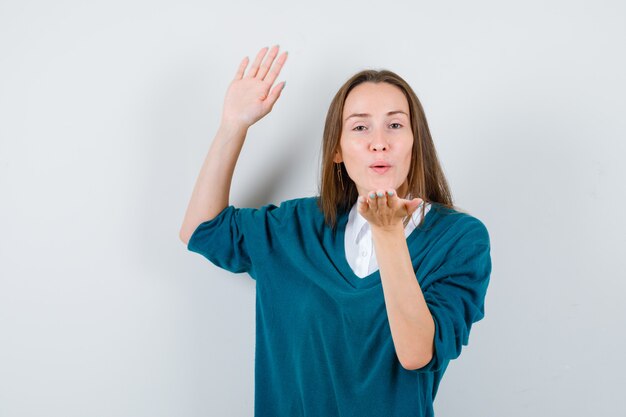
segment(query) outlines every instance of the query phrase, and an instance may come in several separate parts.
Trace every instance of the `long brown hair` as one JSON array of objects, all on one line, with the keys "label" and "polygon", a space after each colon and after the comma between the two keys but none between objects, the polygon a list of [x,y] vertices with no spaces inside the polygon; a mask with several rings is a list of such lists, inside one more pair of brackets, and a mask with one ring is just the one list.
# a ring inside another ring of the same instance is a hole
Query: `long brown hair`
[{"label": "long brown hair", "polygon": [[[352,88],[364,82],[376,83],[385,82],[400,88],[404,94],[409,104],[411,127],[414,139],[408,178],[408,195],[420,198],[426,203],[438,203],[449,208],[454,208],[452,196],[437,156],[422,106],[417,96],[407,82],[394,72],[387,70],[363,70],[354,75],[342,85],[332,100],[326,117],[323,140],[320,186],[318,203],[328,225],[335,230],[338,215],[349,211],[359,197],[355,183],[350,179],[343,163],[336,165],[333,158],[339,147],[343,124],[342,119],[345,101]],[[422,205],[422,220],[424,217],[425,205]]]}]

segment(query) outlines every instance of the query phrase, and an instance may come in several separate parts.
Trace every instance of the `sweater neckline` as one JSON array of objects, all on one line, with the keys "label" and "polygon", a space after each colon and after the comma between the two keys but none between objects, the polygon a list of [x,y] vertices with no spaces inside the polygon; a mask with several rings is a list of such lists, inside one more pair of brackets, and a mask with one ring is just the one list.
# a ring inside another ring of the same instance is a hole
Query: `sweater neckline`
[{"label": "sweater neckline", "polygon": [[[338,216],[337,227],[337,231],[335,239],[335,249],[337,256],[337,265],[341,273],[351,287],[358,289],[364,289],[373,287],[377,285],[381,284],[380,270],[378,269],[372,273],[362,278],[356,275],[350,266],[347,260],[345,250],[345,234],[348,217],[348,212]],[[435,218],[440,215],[438,213],[439,204],[435,202],[431,202],[431,208],[426,214],[423,221],[412,231],[406,239],[410,251],[413,241],[422,233],[427,226],[430,227]]]}]

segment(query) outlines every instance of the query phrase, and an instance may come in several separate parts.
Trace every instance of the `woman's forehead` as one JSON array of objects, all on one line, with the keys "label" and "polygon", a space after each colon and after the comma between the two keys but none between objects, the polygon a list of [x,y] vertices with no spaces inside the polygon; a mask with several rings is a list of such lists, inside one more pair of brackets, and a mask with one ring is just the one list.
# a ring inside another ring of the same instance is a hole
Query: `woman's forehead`
[{"label": "woman's forehead", "polygon": [[409,107],[405,95],[399,87],[384,82],[378,83],[366,82],[356,86],[351,90],[346,99],[343,110],[344,120],[352,114],[356,114],[362,117],[374,116],[391,112],[395,112],[402,111],[408,115]]}]

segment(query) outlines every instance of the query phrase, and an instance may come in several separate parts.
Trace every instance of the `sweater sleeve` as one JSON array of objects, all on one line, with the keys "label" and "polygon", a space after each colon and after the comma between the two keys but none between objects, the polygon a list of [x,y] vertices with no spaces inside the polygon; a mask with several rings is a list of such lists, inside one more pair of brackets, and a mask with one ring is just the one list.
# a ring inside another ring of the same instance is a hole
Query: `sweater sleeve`
[{"label": "sweater sleeve", "polygon": [[490,244],[488,232],[481,222],[474,218],[475,221],[469,222],[468,231],[462,234],[445,260],[428,278],[429,285],[424,290],[424,297],[435,323],[434,346],[433,356],[429,364],[412,372],[434,372],[446,367],[449,361],[457,358],[461,354],[462,346],[468,344],[471,325],[484,317],[484,302],[491,272]]},{"label": "sweater sleeve", "polygon": [[289,200],[278,206],[271,204],[258,208],[236,208],[231,205],[225,208],[214,218],[199,224],[191,236],[187,246],[189,250],[200,254],[217,266],[234,273],[248,272],[252,278],[256,279],[256,269],[266,261],[279,242],[276,236],[291,226],[290,222],[298,200]]},{"label": "sweater sleeve", "polygon": [[245,236],[242,218],[246,216],[246,210],[238,209],[231,205],[225,208],[215,217],[198,225],[189,240],[187,249],[200,254],[219,267],[235,273],[248,272],[251,266],[251,261]]}]

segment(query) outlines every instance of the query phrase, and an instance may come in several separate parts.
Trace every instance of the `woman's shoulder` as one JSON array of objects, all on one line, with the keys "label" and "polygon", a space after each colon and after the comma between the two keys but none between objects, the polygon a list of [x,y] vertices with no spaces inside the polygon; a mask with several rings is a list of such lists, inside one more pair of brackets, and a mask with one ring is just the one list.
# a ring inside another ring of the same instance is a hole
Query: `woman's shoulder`
[{"label": "woman's shoulder", "polygon": [[281,207],[282,206],[299,210],[310,210],[317,207],[317,202],[320,197],[314,196],[304,196],[306,197],[301,197],[290,199],[285,200],[280,203]]},{"label": "woman's shoulder", "polygon": [[278,204],[270,203],[262,206],[257,209],[245,209],[252,211],[256,217],[262,217],[277,225],[292,225],[308,220],[317,220],[323,217],[318,205],[318,197],[310,196],[302,197],[284,200]]},{"label": "woman's shoulder", "polygon": [[269,212],[275,215],[284,215],[288,216],[296,212],[303,214],[310,212],[312,215],[319,211],[317,202],[319,197],[307,196],[284,200],[277,205],[273,203],[266,204],[258,209]]},{"label": "woman's shoulder", "polygon": [[437,219],[432,224],[433,229],[438,229],[443,233],[460,237],[470,238],[475,242],[481,242],[489,245],[489,232],[484,222],[476,216],[468,211],[457,206],[449,207],[439,203],[433,202],[431,208],[436,214]]}]

